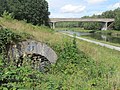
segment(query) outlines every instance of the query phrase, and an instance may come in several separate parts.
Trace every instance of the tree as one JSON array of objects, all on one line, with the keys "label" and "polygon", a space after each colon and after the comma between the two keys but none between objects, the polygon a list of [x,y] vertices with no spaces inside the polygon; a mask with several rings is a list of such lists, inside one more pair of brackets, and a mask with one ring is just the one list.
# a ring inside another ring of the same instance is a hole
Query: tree
[{"label": "tree", "polygon": [[6,9],[7,10],[8,10],[7,1],[5,0],[0,0],[0,17]]},{"label": "tree", "polygon": [[120,12],[117,12],[117,14],[115,18],[115,28],[116,30],[120,30]]},{"label": "tree", "polygon": [[115,14],[114,11],[110,10],[110,11],[103,12],[101,16],[103,18],[115,18]]},{"label": "tree", "polygon": [[0,0],[0,11],[1,9],[0,15],[2,15],[5,10],[10,13],[13,13],[15,18],[16,19],[21,20],[25,20],[29,23],[31,23],[35,25],[44,25],[48,26],[49,17],[48,17],[50,13],[48,11],[48,5],[47,1],[43,0]]}]

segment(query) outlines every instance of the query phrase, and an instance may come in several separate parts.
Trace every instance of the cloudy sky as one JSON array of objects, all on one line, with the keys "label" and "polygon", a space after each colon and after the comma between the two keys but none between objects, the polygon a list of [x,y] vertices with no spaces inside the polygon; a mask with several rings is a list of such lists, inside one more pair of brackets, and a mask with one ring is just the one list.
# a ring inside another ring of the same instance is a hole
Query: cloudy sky
[{"label": "cloudy sky", "polygon": [[77,17],[79,18],[83,16],[90,15],[88,16],[95,14],[97,15],[100,14],[105,11],[109,10],[113,10],[119,7],[120,7],[120,0],[47,0],[49,5],[49,10],[51,14],[50,13],[50,17],[55,18],[55,17],[64,18],[69,18],[69,17],[73,18]]}]

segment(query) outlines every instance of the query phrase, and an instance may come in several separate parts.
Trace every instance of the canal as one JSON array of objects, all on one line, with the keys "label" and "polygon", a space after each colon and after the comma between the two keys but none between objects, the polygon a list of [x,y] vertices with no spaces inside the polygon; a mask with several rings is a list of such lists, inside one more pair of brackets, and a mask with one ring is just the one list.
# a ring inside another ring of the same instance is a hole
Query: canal
[{"label": "canal", "polygon": [[73,35],[74,33],[77,37],[78,36],[84,37],[91,38],[103,41],[114,43],[120,44],[120,36],[115,36],[106,34],[94,33],[89,33],[81,32],[71,31],[67,30],[69,31],[59,31],[59,32],[71,34]]}]

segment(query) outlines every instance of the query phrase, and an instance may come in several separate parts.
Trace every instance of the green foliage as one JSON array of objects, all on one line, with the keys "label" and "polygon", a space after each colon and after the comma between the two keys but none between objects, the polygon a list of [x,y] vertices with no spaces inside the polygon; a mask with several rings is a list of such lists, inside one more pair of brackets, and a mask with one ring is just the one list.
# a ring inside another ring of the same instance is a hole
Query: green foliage
[{"label": "green foliage", "polygon": [[0,52],[4,52],[7,51],[7,45],[14,44],[20,41],[22,37],[19,35],[15,33],[14,33],[11,31],[7,29],[3,29],[1,30],[0,31],[0,44],[1,48],[0,46]]},{"label": "green foliage", "polygon": [[60,23],[56,23],[55,27],[56,26],[58,29],[59,27],[66,28],[79,27],[80,25],[80,23],[78,22],[58,22]]},{"label": "green foliage", "polygon": [[101,16],[101,17],[106,18],[114,18],[115,16],[115,15],[114,11],[110,10],[110,11],[103,12]]},{"label": "green foliage", "polygon": [[3,10],[1,11],[0,12],[0,16],[2,16],[3,12],[6,11],[10,13],[13,13],[15,19],[22,20],[27,20],[28,23],[31,23],[35,25],[47,25],[48,27],[48,20],[49,20],[48,16],[50,13],[48,11],[48,5],[47,1],[43,0],[21,0],[23,1],[19,0],[0,0],[0,10]]},{"label": "green foliage", "polygon": [[5,65],[10,65],[8,64],[13,62],[14,61],[10,60],[10,52],[12,45],[15,45],[19,43],[20,41],[25,40],[30,38],[30,36],[27,36],[29,35],[24,33],[23,35],[23,33],[19,34],[17,34],[8,29],[1,29],[0,32],[0,55],[2,55],[2,61],[4,64]]},{"label": "green foliage", "polygon": [[115,28],[116,30],[120,30],[120,9],[118,9],[117,13],[116,11],[115,23]]},{"label": "green foliage", "polygon": [[[50,73],[52,73],[63,79],[64,77],[64,80],[59,80],[62,81],[61,88],[62,89],[70,89],[77,90],[82,89],[80,90],[88,89],[92,89],[99,90],[103,89],[103,90],[107,89],[109,85],[107,81],[109,79],[105,77],[108,75],[112,76],[113,75],[108,72],[113,71],[113,72],[115,71],[108,68],[106,68],[104,64],[100,63],[97,63],[89,57],[83,52],[78,50],[76,46],[76,42],[75,37],[72,42],[68,40],[66,40],[64,44],[61,46],[65,46],[62,48],[58,47],[58,45],[57,44],[57,49],[59,53],[59,58],[55,66],[54,68],[53,66],[53,71]],[[109,89],[111,88],[110,86]]]},{"label": "green foliage", "polygon": [[39,72],[32,70],[32,69],[28,60],[26,59],[24,59],[24,63],[22,67],[17,68],[17,67],[11,64],[10,64],[6,67],[7,66],[2,66],[2,71],[1,71],[2,73],[0,75],[1,75],[0,82],[1,82],[0,84],[1,88],[6,88],[10,90],[17,89],[24,89],[28,88],[27,89],[33,88],[40,82],[39,78],[40,80],[40,72]]},{"label": "green foliage", "polygon": [[6,11],[5,10],[2,16],[4,18],[8,20],[14,19],[13,18],[13,14],[11,13],[9,13]]},{"label": "green foliage", "polygon": [[102,26],[102,23],[94,22],[86,22],[85,24],[85,21],[82,25],[83,28],[87,30],[100,30]]}]

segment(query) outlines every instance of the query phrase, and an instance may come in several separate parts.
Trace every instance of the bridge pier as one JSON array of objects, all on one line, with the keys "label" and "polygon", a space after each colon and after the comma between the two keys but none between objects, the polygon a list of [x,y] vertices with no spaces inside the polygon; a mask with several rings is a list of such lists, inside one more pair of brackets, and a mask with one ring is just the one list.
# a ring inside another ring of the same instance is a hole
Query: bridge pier
[{"label": "bridge pier", "polygon": [[55,29],[55,23],[57,22],[52,22],[52,29]]},{"label": "bridge pier", "polygon": [[100,30],[106,30],[110,29],[110,28],[113,24],[113,22],[104,22],[103,28]]},{"label": "bridge pier", "polygon": [[108,30],[108,22],[105,22],[105,23],[102,29],[100,30]]}]

